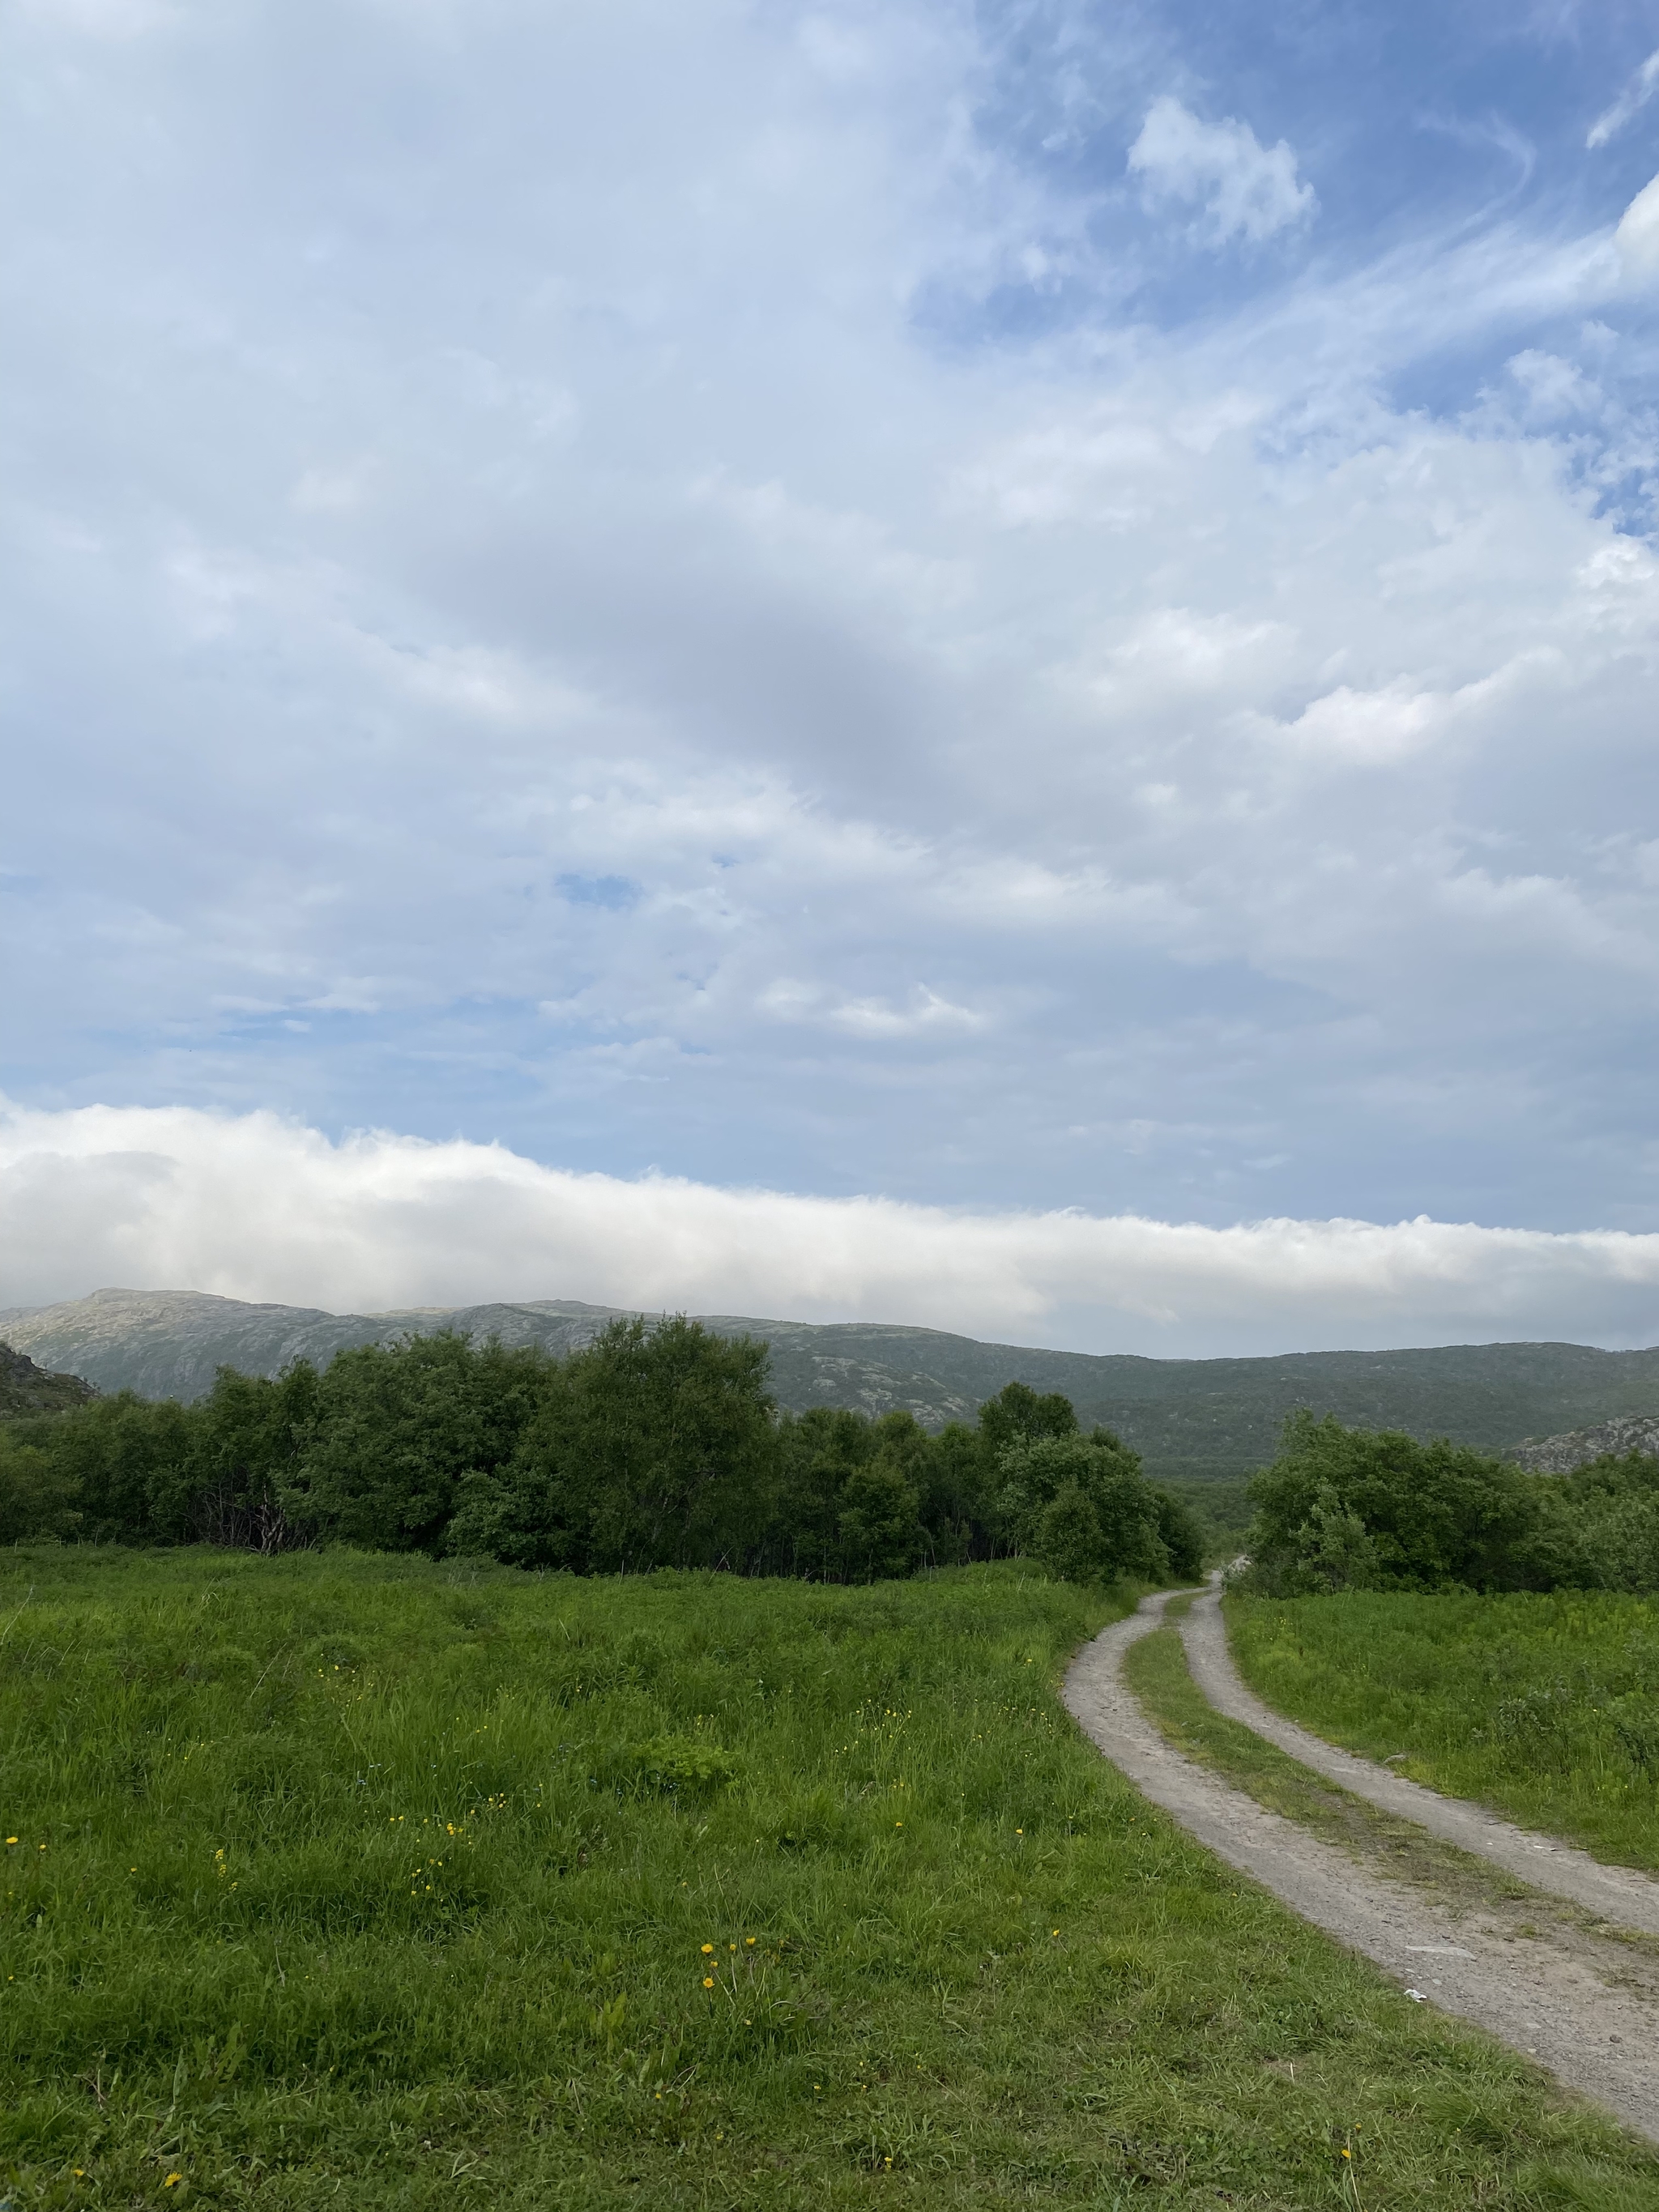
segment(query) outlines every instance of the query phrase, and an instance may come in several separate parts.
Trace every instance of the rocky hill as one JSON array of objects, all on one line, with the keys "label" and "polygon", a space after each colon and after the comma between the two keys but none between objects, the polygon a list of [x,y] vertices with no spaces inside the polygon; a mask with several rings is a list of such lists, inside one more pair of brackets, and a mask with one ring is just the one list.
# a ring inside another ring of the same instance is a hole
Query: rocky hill
[{"label": "rocky hill", "polygon": [[1625,1456],[1633,1452],[1659,1457],[1659,1415],[1620,1417],[1549,1437],[1528,1439],[1516,1448],[1513,1455],[1521,1465],[1534,1472],[1565,1474],[1602,1456]]},{"label": "rocky hill", "polygon": [[[775,1388],[784,1406],[847,1405],[875,1413],[904,1407],[931,1427],[965,1416],[1010,1379],[1068,1395],[1085,1420],[1112,1425],[1143,1454],[1152,1474],[1177,1480],[1235,1479],[1271,1457],[1284,1416],[1304,1405],[1355,1425],[1390,1426],[1510,1452],[1528,1440],[1628,1416],[1659,1417],[1659,1349],[1620,1353],[1565,1344],[1505,1344],[1207,1360],[1174,1360],[1067,1352],[988,1343],[940,1331],[870,1323],[819,1325],[714,1314],[702,1318],[724,1333],[748,1333],[771,1344]],[[208,1389],[219,1364],[269,1375],[299,1356],[324,1362],[343,1346],[449,1328],[563,1352],[585,1342],[620,1310],[563,1299],[349,1315],[195,1294],[106,1290],[66,1304],[0,1311],[0,1334],[46,1364],[74,1370],[106,1392],[130,1387],[146,1395],[193,1397]]]},{"label": "rocky hill", "polygon": [[49,1371],[36,1364],[30,1357],[0,1341],[0,1420],[60,1411],[98,1395],[97,1392],[76,1374]]}]

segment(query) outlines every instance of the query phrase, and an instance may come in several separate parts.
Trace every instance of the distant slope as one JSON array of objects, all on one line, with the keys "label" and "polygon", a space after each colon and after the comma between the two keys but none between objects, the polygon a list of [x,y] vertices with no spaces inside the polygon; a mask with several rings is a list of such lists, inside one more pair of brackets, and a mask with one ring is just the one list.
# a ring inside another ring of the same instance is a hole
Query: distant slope
[{"label": "distant slope", "polygon": [[1633,1452],[1659,1456],[1659,1416],[1627,1415],[1555,1436],[1525,1440],[1513,1454],[1518,1462],[1533,1472],[1565,1474],[1604,1455],[1624,1456]]},{"label": "distant slope", "polygon": [[6,1343],[0,1342],[0,1420],[59,1411],[95,1397],[96,1392],[76,1374],[49,1372]]},{"label": "distant slope", "polygon": [[[785,1406],[846,1405],[876,1413],[904,1407],[930,1426],[963,1417],[1011,1379],[1068,1395],[1084,1419],[1115,1427],[1162,1477],[1190,1480],[1235,1478],[1270,1458],[1285,1415],[1304,1405],[1357,1425],[1394,1426],[1497,1449],[1626,1415],[1659,1416],[1659,1350],[1614,1353],[1566,1344],[1510,1344],[1193,1361],[1074,1353],[991,1344],[931,1329],[864,1323],[814,1325],[718,1314],[703,1317],[712,1328],[763,1338],[773,1346],[775,1389]],[[71,1369],[109,1392],[128,1386],[147,1395],[194,1397],[207,1389],[220,1363],[267,1375],[301,1355],[323,1363],[339,1347],[449,1328],[563,1352],[588,1340],[619,1309],[559,1300],[355,1316],[206,1296],[106,1290],[62,1305],[0,1311],[0,1334],[46,1365]]]}]

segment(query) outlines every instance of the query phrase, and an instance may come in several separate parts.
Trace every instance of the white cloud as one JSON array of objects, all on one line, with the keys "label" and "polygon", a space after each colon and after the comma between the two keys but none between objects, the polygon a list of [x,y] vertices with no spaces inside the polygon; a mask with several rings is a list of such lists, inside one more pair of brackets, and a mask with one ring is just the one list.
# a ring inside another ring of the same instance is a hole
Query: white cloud
[{"label": "white cloud", "polygon": [[46,229],[11,365],[30,420],[8,507],[12,728],[3,842],[10,1087],[42,1100],[272,1103],[310,1122],[499,1133],[522,1151],[630,1176],[654,1160],[696,1179],[1228,1219],[1341,1211],[1648,1224],[1659,1212],[1630,981],[1659,956],[1659,878],[1641,854],[1659,653],[1659,571],[1623,515],[1659,476],[1642,374],[1641,199],[1613,245],[1610,208],[1573,237],[1523,199],[1491,215],[1425,185],[1426,215],[1357,154],[1377,88],[1285,71],[1285,127],[1340,209],[1312,260],[1251,252],[1203,266],[1147,239],[1143,190],[1212,240],[1271,239],[1313,211],[1295,152],[1152,96],[1202,63],[1218,112],[1254,112],[1199,12],[1018,10],[1021,59],[993,46],[998,15],[935,0],[816,0],[810,12],[627,0],[601,9],[253,1],[223,15],[184,9],[165,39],[89,41],[61,8],[19,13],[0,204]]},{"label": "white cloud", "polygon": [[1638,283],[1646,283],[1659,274],[1659,176],[1656,177],[1638,194],[1626,209],[1614,232],[1614,243],[1627,276]]},{"label": "white cloud", "polygon": [[1649,56],[1630,78],[1616,100],[1594,122],[1585,141],[1587,149],[1595,150],[1608,143],[1659,90],[1659,50]]},{"label": "white cloud", "polygon": [[337,1143],[275,1115],[97,1109],[62,1113],[0,1112],[0,1306],[46,1304],[106,1285],[199,1291],[346,1310],[571,1296],[599,1303],[818,1320],[862,1318],[946,1328],[994,1339],[1179,1354],[1511,1338],[1628,1343],[1659,1332],[1659,1236],[1546,1233],[1431,1221],[1262,1220],[1225,1229],[1071,1211],[994,1212],[727,1188],[657,1176],[633,1181],[552,1170],[495,1146],[365,1133]]},{"label": "white cloud", "polygon": [[1297,155],[1285,140],[1264,149],[1249,125],[1231,118],[1208,125],[1171,95],[1153,101],[1128,155],[1129,169],[1141,176],[1150,198],[1201,204],[1205,216],[1199,232],[1210,245],[1220,246],[1237,238],[1255,244],[1312,217],[1318,205],[1313,187],[1298,179]]}]

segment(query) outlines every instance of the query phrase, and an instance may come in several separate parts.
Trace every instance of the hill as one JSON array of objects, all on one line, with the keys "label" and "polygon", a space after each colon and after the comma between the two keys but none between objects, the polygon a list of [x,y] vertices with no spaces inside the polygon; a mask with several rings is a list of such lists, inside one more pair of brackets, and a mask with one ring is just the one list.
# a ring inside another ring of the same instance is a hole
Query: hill
[{"label": "hill", "polygon": [[0,1420],[64,1410],[95,1396],[98,1393],[76,1374],[47,1371],[4,1342],[0,1342]]},{"label": "hill", "polygon": [[[875,1413],[902,1407],[931,1428],[963,1417],[1012,1379],[1069,1395],[1085,1422],[1109,1425],[1142,1454],[1155,1477],[1179,1480],[1235,1480],[1271,1457],[1285,1415],[1303,1406],[1359,1426],[1395,1427],[1500,1451],[1621,1416],[1659,1416],[1659,1348],[1618,1353],[1570,1344],[1499,1344],[1192,1361],[1070,1352],[989,1343],[929,1328],[869,1323],[815,1325],[735,1315],[702,1316],[721,1333],[749,1333],[772,1346],[775,1389],[784,1406],[845,1405]],[[562,1299],[340,1316],[319,1309],[251,1304],[198,1293],[155,1293],[110,1289],[49,1308],[0,1310],[0,1336],[46,1365],[73,1370],[106,1392],[129,1387],[149,1397],[202,1395],[220,1364],[270,1376],[299,1356],[323,1363],[343,1346],[450,1328],[564,1352],[587,1341],[621,1310]]]}]

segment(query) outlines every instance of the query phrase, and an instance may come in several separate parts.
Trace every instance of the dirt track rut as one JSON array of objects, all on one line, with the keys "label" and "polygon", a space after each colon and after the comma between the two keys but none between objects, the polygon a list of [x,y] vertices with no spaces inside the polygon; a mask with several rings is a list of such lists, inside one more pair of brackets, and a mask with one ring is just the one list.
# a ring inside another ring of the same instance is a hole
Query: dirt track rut
[{"label": "dirt track rut", "polygon": [[[1408,1883],[1387,1878],[1270,1811],[1171,1747],[1146,1717],[1121,1677],[1122,1656],[1136,1639],[1160,1626],[1167,1594],[1146,1600],[1136,1614],[1109,1627],[1079,1654],[1066,1677],[1064,1700],[1087,1735],[1144,1793],[1217,1856],[1437,2007],[1479,2025],[1548,2069],[1564,2084],[1600,2103],[1649,2140],[1659,2144],[1659,2003],[1642,1993],[1611,1984],[1581,1951],[1547,1942],[1517,1943],[1512,1924],[1475,1911],[1459,1912]],[[1525,1878],[1542,1887],[1536,1858]],[[1310,1737],[1322,1754],[1346,1758]]]},{"label": "dirt track rut", "polygon": [[1659,1937],[1659,1883],[1633,1869],[1607,1866],[1568,1844],[1520,1829],[1477,1804],[1444,1797],[1389,1771],[1388,1768],[1333,1746],[1274,1712],[1249,1689],[1237,1671],[1228,1644],[1218,1593],[1212,1589],[1199,1599],[1180,1626],[1192,1675],[1211,1704],[1301,1762],[1385,1811],[1404,1816],[1460,1848],[1540,1888],[1562,1897],[1606,1919]]}]

